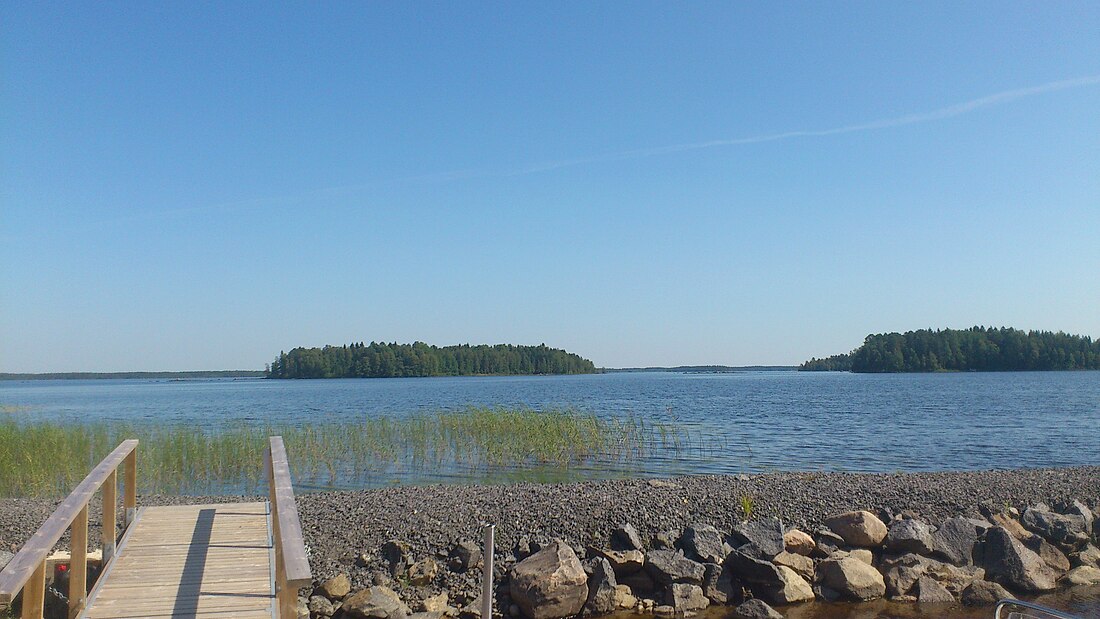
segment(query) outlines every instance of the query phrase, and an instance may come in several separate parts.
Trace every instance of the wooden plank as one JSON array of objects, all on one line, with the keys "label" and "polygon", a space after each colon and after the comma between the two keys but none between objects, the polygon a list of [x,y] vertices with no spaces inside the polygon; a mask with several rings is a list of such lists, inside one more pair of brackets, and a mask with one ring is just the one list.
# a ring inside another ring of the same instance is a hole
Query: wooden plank
[{"label": "wooden plank", "polygon": [[45,592],[45,570],[46,564],[43,559],[36,567],[27,581],[23,589],[22,614],[22,619],[40,619],[43,615]]},{"label": "wooden plank", "polygon": [[117,493],[118,485],[116,468],[106,479],[103,487],[102,502],[102,554],[104,565],[115,555],[117,535]]},{"label": "wooden plank", "polygon": [[136,500],[137,484],[136,479],[137,459],[137,455],[136,451],[132,451],[125,459],[124,466],[124,493],[123,497],[124,517],[124,526],[129,526],[133,521],[136,515]]},{"label": "wooden plank", "polygon": [[52,550],[83,507],[87,505],[93,495],[120,463],[135,453],[138,440],[125,440],[113,452],[100,462],[55,510],[47,520],[0,573],[0,603],[9,604]]},{"label": "wooden plank", "polygon": [[71,530],[71,557],[69,567],[70,582],[68,592],[69,601],[68,606],[69,617],[74,617],[84,606],[86,594],[87,578],[88,515],[88,508],[86,504],[73,522]]},{"label": "wooden plank", "polygon": [[278,520],[277,529],[280,535],[279,547],[286,583],[295,589],[309,586],[312,581],[311,571],[306,554],[299,516],[295,501],[288,461],[282,436],[276,436],[269,439],[271,459],[271,481],[275,498],[272,509]]}]

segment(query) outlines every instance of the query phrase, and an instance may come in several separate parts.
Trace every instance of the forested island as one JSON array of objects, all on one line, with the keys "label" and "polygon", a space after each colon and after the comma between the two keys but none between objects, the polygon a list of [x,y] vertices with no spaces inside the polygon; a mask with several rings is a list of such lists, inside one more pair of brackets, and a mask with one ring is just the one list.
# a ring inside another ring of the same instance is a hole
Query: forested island
[{"label": "forested island", "polygon": [[363,378],[489,375],[591,374],[598,371],[592,362],[568,351],[548,347],[544,344],[538,346],[496,345],[460,345],[439,347],[419,342],[411,344],[361,342],[340,346],[326,346],[322,348],[298,348],[280,354],[266,369],[267,378]]},{"label": "forested island", "polygon": [[934,330],[928,329],[898,333],[874,334],[867,336],[862,346],[849,353],[819,359],[813,358],[798,367],[805,371],[847,371],[869,373],[964,371],[1091,370],[1100,369],[1100,340],[1094,342],[1091,337],[1046,331],[1024,331],[1012,328],[997,328],[976,326],[965,330],[944,329]]}]

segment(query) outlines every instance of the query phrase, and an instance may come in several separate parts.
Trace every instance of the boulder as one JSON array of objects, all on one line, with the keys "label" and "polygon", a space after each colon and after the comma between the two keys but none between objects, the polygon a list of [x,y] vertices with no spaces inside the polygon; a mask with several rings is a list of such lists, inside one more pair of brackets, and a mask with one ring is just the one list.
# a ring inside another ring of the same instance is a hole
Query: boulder
[{"label": "boulder", "polygon": [[477,566],[481,560],[481,550],[479,546],[470,540],[461,540],[450,549],[447,565],[452,571],[459,572],[465,572]]},{"label": "boulder", "polygon": [[1100,585],[1100,569],[1088,566],[1080,566],[1069,571],[1060,581],[1061,584],[1069,586],[1085,586]]},{"label": "boulder", "polygon": [[311,617],[330,617],[334,615],[336,611],[331,601],[323,595],[314,595],[309,598],[307,608]]},{"label": "boulder", "polygon": [[406,619],[412,611],[401,600],[399,596],[389,588],[381,586],[372,586],[372,587],[352,593],[343,600],[341,610],[343,615],[352,619]]},{"label": "boulder", "polygon": [[345,573],[340,573],[335,576],[323,582],[317,589],[317,593],[330,600],[336,601],[344,598],[351,592],[351,583],[349,578]]},{"label": "boulder", "polygon": [[382,546],[381,553],[383,558],[389,566],[391,575],[396,576],[404,571],[411,562],[410,548],[408,544],[399,540],[392,540],[387,542]]},{"label": "boulder", "polygon": [[702,587],[704,594],[712,603],[725,605],[733,601],[739,593],[735,586],[729,569],[717,564],[705,564],[705,573]]},{"label": "boulder", "polygon": [[815,568],[813,560],[806,556],[785,551],[775,557],[772,561],[775,565],[781,566],[785,566],[792,569],[805,579],[809,580],[813,580],[815,576]]},{"label": "boulder", "polygon": [[639,550],[620,551],[614,550],[589,547],[588,551],[591,556],[600,557],[608,561],[616,575],[623,575],[632,574],[642,569],[645,560],[645,556],[643,552]]},{"label": "boulder", "polygon": [[613,600],[617,609],[622,610],[631,610],[635,609],[638,603],[638,599],[633,594],[629,586],[620,584],[615,586],[613,594]]},{"label": "boulder", "polygon": [[920,603],[951,603],[955,602],[955,597],[941,584],[935,580],[926,576],[922,576],[918,581],[916,587],[918,592],[916,600]]},{"label": "boulder", "polygon": [[701,585],[705,574],[705,569],[702,564],[689,559],[677,552],[666,550],[656,550],[646,554],[645,569],[657,584],[663,587],[667,587],[675,583],[685,583]]},{"label": "boulder", "polygon": [[933,561],[915,554],[910,553],[904,555],[883,557],[881,564],[887,594],[892,597],[907,595],[912,588],[925,573]]},{"label": "boulder", "polygon": [[990,519],[993,525],[1001,527],[1008,531],[1012,536],[1021,541],[1029,539],[1033,534],[1022,526],[1019,521],[1006,514],[1000,513],[991,515]]},{"label": "boulder", "polygon": [[1071,565],[1075,567],[1080,566],[1088,566],[1100,568],[1100,549],[1090,543],[1081,550],[1070,555]]},{"label": "boulder", "polygon": [[554,619],[576,615],[584,606],[588,598],[587,576],[573,549],[563,542],[557,540],[512,567],[510,573],[510,593],[512,601],[531,619]]},{"label": "boulder", "polygon": [[656,533],[652,541],[652,548],[656,550],[675,550],[677,547],[677,541],[681,536],[680,531],[676,530],[667,530]]},{"label": "boulder", "polygon": [[750,599],[737,606],[733,615],[736,619],[784,619],[783,615],[778,612],[764,602],[758,599]]},{"label": "boulder", "polygon": [[701,525],[697,524],[686,528],[681,538],[681,543],[686,556],[693,560],[703,563],[719,563],[725,558],[726,554],[723,536],[715,527],[708,525]]},{"label": "boulder", "polygon": [[985,569],[974,566],[956,566],[946,563],[930,561],[924,574],[945,586],[952,594],[957,595],[971,583],[975,580],[985,579]]},{"label": "boulder", "polygon": [[1080,516],[1084,521],[1086,534],[1091,535],[1094,533],[1094,521],[1098,516],[1082,502],[1075,499],[1068,504],[1062,512],[1063,514]]},{"label": "boulder", "polygon": [[886,548],[892,552],[901,554],[906,553],[915,553],[923,555],[927,555],[932,552],[934,543],[931,530],[928,525],[918,520],[907,518],[893,521],[890,525],[885,540]]},{"label": "boulder", "polygon": [[780,585],[763,590],[763,596],[772,602],[778,604],[789,604],[813,600],[815,595],[812,588],[806,580],[791,568],[784,566],[776,566],[780,579]]},{"label": "boulder", "polygon": [[840,559],[826,559],[817,565],[817,580],[824,586],[851,600],[865,601],[882,597],[886,592],[886,587],[883,576],[873,567],[855,558],[848,557]]},{"label": "boulder", "polygon": [[423,611],[431,613],[438,613],[444,616],[457,616],[458,610],[450,605],[447,592],[445,590],[437,595],[428,597],[423,600],[422,605]]},{"label": "boulder", "polygon": [[815,543],[812,537],[808,534],[798,529],[792,529],[783,535],[784,548],[787,552],[798,555],[809,556],[813,551],[815,547]]},{"label": "boulder", "polygon": [[983,547],[983,565],[990,577],[1016,590],[1031,592],[1049,591],[1055,588],[1057,575],[1039,555],[1029,549],[1002,527],[997,526],[988,530]]},{"label": "boulder", "polygon": [[585,570],[588,574],[588,596],[583,609],[593,614],[606,614],[616,609],[614,594],[617,584],[614,572],[609,562],[600,556],[588,562]]},{"label": "boulder", "polygon": [[770,517],[748,521],[734,527],[733,536],[740,544],[738,550],[764,560],[770,560],[785,550],[785,539],[781,522],[778,518]]},{"label": "boulder", "polygon": [[932,551],[933,555],[955,565],[968,565],[973,563],[973,550],[977,540],[977,528],[967,519],[955,517],[944,521],[936,531],[932,533]]},{"label": "boulder", "polygon": [[699,610],[706,608],[710,603],[700,586],[686,583],[674,583],[670,587],[665,596],[666,602],[678,613],[682,613]]},{"label": "boulder", "polygon": [[1088,541],[1089,535],[1086,531],[1085,518],[1079,515],[1064,515],[1030,506],[1022,515],[1021,522],[1026,529],[1042,536],[1049,541],[1062,547],[1069,549],[1077,548]]},{"label": "boulder", "polygon": [[825,522],[829,529],[841,537],[845,543],[851,546],[872,548],[880,545],[887,536],[888,530],[884,523],[872,513],[865,511],[852,511],[828,517]]},{"label": "boulder", "polygon": [[432,557],[428,557],[412,564],[408,569],[408,574],[409,582],[416,586],[423,586],[431,583],[437,576],[439,569],[438,563]]},{"label": "boulder", "polygon": [[1048,566],[1054,570],[1060,575],[1068,571],[1071,567],[1069,559],[1056,547],[1038,535],[1033,535],[1032,537],[1023,542],[1025,546],[1040,556]]},{"label": "boulder", "polygon": [[613,530],[610,537],[611,547],[615,550],[644,550],[644,546],[638,533],[634,526],[628,523],[620,526]]},{"label": "boulder", "polygon": [[871,550],[860,548],[858,549],[854,549],[847,553],[846,555],[859,560],[869,565],[873,565],[874,561],[874,556]]},{"label": "boulder", "polygon": [[962,591],[960,595],[960,601],[967,606],[985,606],[992,605],[1003,599],[1016,599],[1005,589],[999,584],[994,582],[982,580],[975,580]]}]

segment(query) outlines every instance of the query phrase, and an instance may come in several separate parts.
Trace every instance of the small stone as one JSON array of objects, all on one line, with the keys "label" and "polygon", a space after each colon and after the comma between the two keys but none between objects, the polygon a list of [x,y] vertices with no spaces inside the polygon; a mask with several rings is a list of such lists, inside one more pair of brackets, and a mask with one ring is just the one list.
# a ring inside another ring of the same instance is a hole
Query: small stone
[{"label": "small stone", "polygon": [[1061,584],[1071,586],[1088,586],[1100,584],[1100,569],[1088,566],[1082,566],[1071,569],[1060,581]]},{"label": "small stone", "polygon": [[750,599],[737,606],[734,612],[734,617],[738,619],[784,619],[783,615],[778,612],[760,599]]},{"label": "small stone", "polygon": [[432,557],[428,557],[411,565],[408,570],[408,574],[409,582],[417,586],[423,586],[432,583],[437,575],[439,570],[437,562]]},{"label": "small stone", "polygon": [[382,586],[374,586],[351,594],[344,599],[341,609],[344,615],[353,619],[406,619],[411,611],[394,591]]},{"label": "small stone", "polygon": [[798,529],[792,529],[784,534],[783,540],[785,550],[790,553],[799,555],[808,556],[812,553],[815,547],[815,543],[812,537],[808,534]]},{"label": "small stone", "polygon": [[643,552],[639,550],[635,550],[619,551],[590,547],[589,552],[592,556],[601,557],[607,560],[617,575],[625,575],[635,573],[642,569],[645,560],[645,556]]},{"label": "small stone", "polygon": [[633,594],[629,586],[620,584],[615,586],[613,596],[613,598],[616,608],[624,610],[634,609],[638,604],[638,600]]},{"label": "small stone", "polygon": [[335,612],[332,602],[328,598],[323,595],[315,595],[310,597],[307,607],[309,614],[315,617],[331,617]]},{"label": "small stone", "polygon": [[831,516],[825,520],[826,525],[843,539],[847,544],[852,546],[873,548],[879,546],[887,536],[888,531],[884,523],[872,513],[865,511],[852,511]]},{"label": "small stone", "polygon": [[391,575],[396,576],[404,571],[410,562],[410,548],[408,544],[399,540],[390,540],[384,544],[381,550],[382,557],[389,565]]},{"label": "small stone", "polygon": [[351,583],[349,577],[343,573],[338,573],[337,575],[323,582],[318,588],[319,593],[330,600],[336,601],[342,599],[350,593],[351,589]]},{"label": "small stone", "polygon": [[869,565],[873,565],[874,556],[871,550],[862,548],[851,550],[847,555],[861,561]]},{"label": "small stone", "polygon": [[452,571],[459,572],[465,572],[477,566],[481,560],[481,550],[479,546],[473,542],[468,540],[461,540],[449,551],[448,566]]},{"label": "small stone", "polygon": [[644,550],[644,547],[637,531],[633,525],[627,523],[616,528],[611,534],[611,545],[613,550]]},{"label": "small stone", "polygon": [[449,605],[448,594],[444,591],[434,596],[428,597],[424,599],[422,605],[425,612],[438,612],[444,615],[452,616],[457,615],[457,609]]}]

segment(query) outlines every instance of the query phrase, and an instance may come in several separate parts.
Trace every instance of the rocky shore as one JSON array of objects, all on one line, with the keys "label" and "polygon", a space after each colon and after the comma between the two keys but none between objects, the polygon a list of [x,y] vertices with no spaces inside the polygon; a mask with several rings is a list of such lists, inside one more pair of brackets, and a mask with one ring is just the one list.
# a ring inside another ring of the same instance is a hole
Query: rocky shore
[{"label": "rocky shore", "polygon": [[[988,603],[998,597],[1033,594],[1076,585],[1100,584],[1097,513],[1100,509],[1100,466],[1056,469],[902,474],[786,473],[745,476],[698,476],[659,480],[623,480],[544,485],[398,487],[366,491],[310,493],[299,496],[300,513],[316,582],[314,591],[302,591],[301,611],[313,617],[366,617],[394,619],[421,612],[419,619],[479,615],[481,524],[496,524],[495,613],[539,619],[623,611],[670,615],[692,613],[723,604],[741,616],[775,616],[809,600],[868,600],[886,598],[930,604]],[[50,502],[0,499],[0,549],[26,540],[53,509]],[[140,497],[140,505],[202,501],[194,497]]]}]

